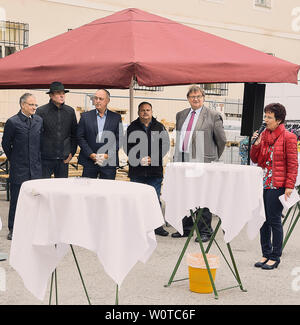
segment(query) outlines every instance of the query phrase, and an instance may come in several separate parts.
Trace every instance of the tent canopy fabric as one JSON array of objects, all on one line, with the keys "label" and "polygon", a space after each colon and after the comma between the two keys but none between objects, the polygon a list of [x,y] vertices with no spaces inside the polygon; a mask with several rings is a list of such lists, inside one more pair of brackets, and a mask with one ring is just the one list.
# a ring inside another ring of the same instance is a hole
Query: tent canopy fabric
[{"label": "tent canopy fabric", "polygon": [[76,89],[89,89],[103,87],[125,89],[130,87],[132,78],[136,79],[139,85],[154,86],[181,85],[195,83],[250,82],[281,83],[297,83],[297,74],[300,66],[239,44],[138,9],[127,9],[94,21],[78,28],[32,46],[0,60],[0,89],[21,89],[48,88],[50,83],[56,80],[61,81],[66,87]]}]

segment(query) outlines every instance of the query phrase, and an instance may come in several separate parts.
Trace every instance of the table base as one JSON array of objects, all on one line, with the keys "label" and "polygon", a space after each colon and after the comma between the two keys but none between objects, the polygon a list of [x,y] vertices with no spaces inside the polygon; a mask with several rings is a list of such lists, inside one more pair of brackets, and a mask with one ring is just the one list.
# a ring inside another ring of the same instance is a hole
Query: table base
[{"label": "table base", "polygon": [[[56,305],[58,305],[58,299],[57,280],[57,269],[55,269],[51,277],[50,292],[49,301],[49,305],[51,305],[52,296],[53,284],[53,279],[55,283],[55,289]],[[79,273],[82,284],[88,301],[88,304],[91,305],[91,304],[87,290],[81,272],[78,261],[77,260],[75,252],[73,248],[72,244],[70,244],[71,249],[76,265],[77,269]]]},{"label": "table base", "polygon": [[[239,274],[232,251],[229,243],[226,244],[230,257],[233,266],[231,266],[215,239],[215,237],[219,229],[221,224],[221,220],[220,219],[213,233],[205,251],[198,227],[198,223],[201,217],[201,219],[207,227],[207,225],[202,217],[203,208],[197,208],[194,212],[190,209],[191,216],[194,221],[193,226],[186,241],[182,251],[172,273],[168,283],[165,287],[169,287],[172,282],[176,282],[181,281],[189,279],[187,278],[178,280],[174,280],[176,273],[184,255],[195,230],[196,232],[201,252],[203,256],[215,297],[215,299],[218,299],[218,292],[233,288],[239,287],[242,291],[246,292],[247,290],[243,288],[243,286]],[[238,285],[222,289],[217,290],[214,282],[206,255],[209,251],[213,242],[214,242],[221,253],[232,273],[238,284]]]},{"label": "table base", "polygon": [[[293,210],[294,210],[289,224],[283,241],[282,250],[284,249],[298,221],[300,217],[300,205],[298,201],[295,205],[289,209],[286,215],[283,220],[282,225],[283,227],[292,211]],[[298,211],[297,215],[295,216],[296,212],[297,211]],[[295,217],[295,219],[293,218]]]}]

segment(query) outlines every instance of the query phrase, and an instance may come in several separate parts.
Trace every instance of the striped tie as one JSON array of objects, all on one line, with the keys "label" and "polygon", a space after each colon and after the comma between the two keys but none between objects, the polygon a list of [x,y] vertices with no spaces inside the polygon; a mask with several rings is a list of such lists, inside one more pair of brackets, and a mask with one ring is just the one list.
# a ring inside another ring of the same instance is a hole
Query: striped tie
[{"label": "striped tie", "polygon": [[182,146],[182,151],[186,151],[188,148],[189,139],[192,127],[195,114],[195,112],[193,109],[193,113],[192,111],[191,115],[187,128],[184,139]]}]

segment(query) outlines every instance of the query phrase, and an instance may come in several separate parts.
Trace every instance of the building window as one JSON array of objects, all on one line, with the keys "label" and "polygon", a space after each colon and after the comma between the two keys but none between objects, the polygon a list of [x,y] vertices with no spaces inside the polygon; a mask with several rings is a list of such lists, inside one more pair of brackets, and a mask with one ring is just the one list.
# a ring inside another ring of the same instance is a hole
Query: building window
[{"label": "building window", "polygon": [[205,1],[211,2],[220,3],[224,3],[224,0],[207,0]]},{"label": "building window", "polygon": [[207,84],[200,84],[200,86],[203,90],[204,89],[206,95],[225,96],[229,95],[228,94],[228,84],[226,83],[209,83]]},{"label": "building window", "polygon": [[254,5],[257,7],[259,7],[271,9],[272,5],[271,0],[254,0]]},{"label": "building window", "polygon": [[28,47],[29,25],[24,23],[5,21],[0,21],[0,46],[1,50],[0,53],[0,57],[8,56],[9,55]]},{"label": "building window", "polygon": [[156,86],[152,87],[142,86],[138,85],[137,81],[135,79],[133,87],[134,90],[147,91],[151,91],[156,92],[165,90],[164,89],[164,87],[159,87],[161,86],[154,87]]}]

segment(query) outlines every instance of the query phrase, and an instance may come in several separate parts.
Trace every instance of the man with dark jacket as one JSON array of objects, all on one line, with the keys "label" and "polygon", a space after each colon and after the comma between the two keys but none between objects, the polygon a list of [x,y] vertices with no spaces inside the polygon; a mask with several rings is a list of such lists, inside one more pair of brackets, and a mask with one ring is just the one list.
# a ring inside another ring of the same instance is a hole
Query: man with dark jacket
[{"label": "man with dark jacket", "polygon": [[78,126],[77,135],[78,144],[81,149],[78,159],[78,163],[84,166],[82,177],[108,179],[115,179],[116,173],[116,168],[119,164],[119,160],[118,156],[119,148],[122,144],[123,130],[122,122],[120,114],[110,111],[107,106],[110,101],[110,94],[108,90],[104,89],[98,89],[92,98],[95,109],[82,113]]},{"label": "man with dark jacket", "polygon": [[[169,150],[170,146],[169,136],[163,125],[152,116],[152,105],[147,102],[141,102],[138,107],[138,118],[129,125],[126,134],[126,144],[124,145],[124,149],[128,156],[130,181],[147,184],[155,188],[160,203],[160,195],[163,176],[163,158]],[[155,230],[155,234],[163,236],[167,236],[168,232],[161,226]]]},{"label": "man with dark jacket", "polygon": [[65,101],[65,93],[70,91],[65,90],[63,84],[59,82],[54,82],[50,85],[50,89],[47,93],[50,97],[49,103],[42,106],[37,109],[36,114],[42,117],[43,121],[42,146],[42,164],[43,178],[50,178],[53,173],[56,178],[64,178],[68,177],[68,164],[69,162],[76,152],[77,146],[76,137],[77,121],[74,109],[64,103]]},{"label": "man with dark jacket", "polygon": [[9,233],[7,237],[8,241],[12,239],[13,228],[16,208],[18,198],[20,189],[23,182],[28,180],[42,178],[41,154],[40,147],[41,142],[42,118],[34,114],[37,106],[35,97],[31,93],[26,93],[20,97],[20,103],[21,109],[17,114],[8,119],[5,125],[2,141],[2,147],[10,163],[10,167],[9,176],[11,197],[10,202],[8,222]]}]

